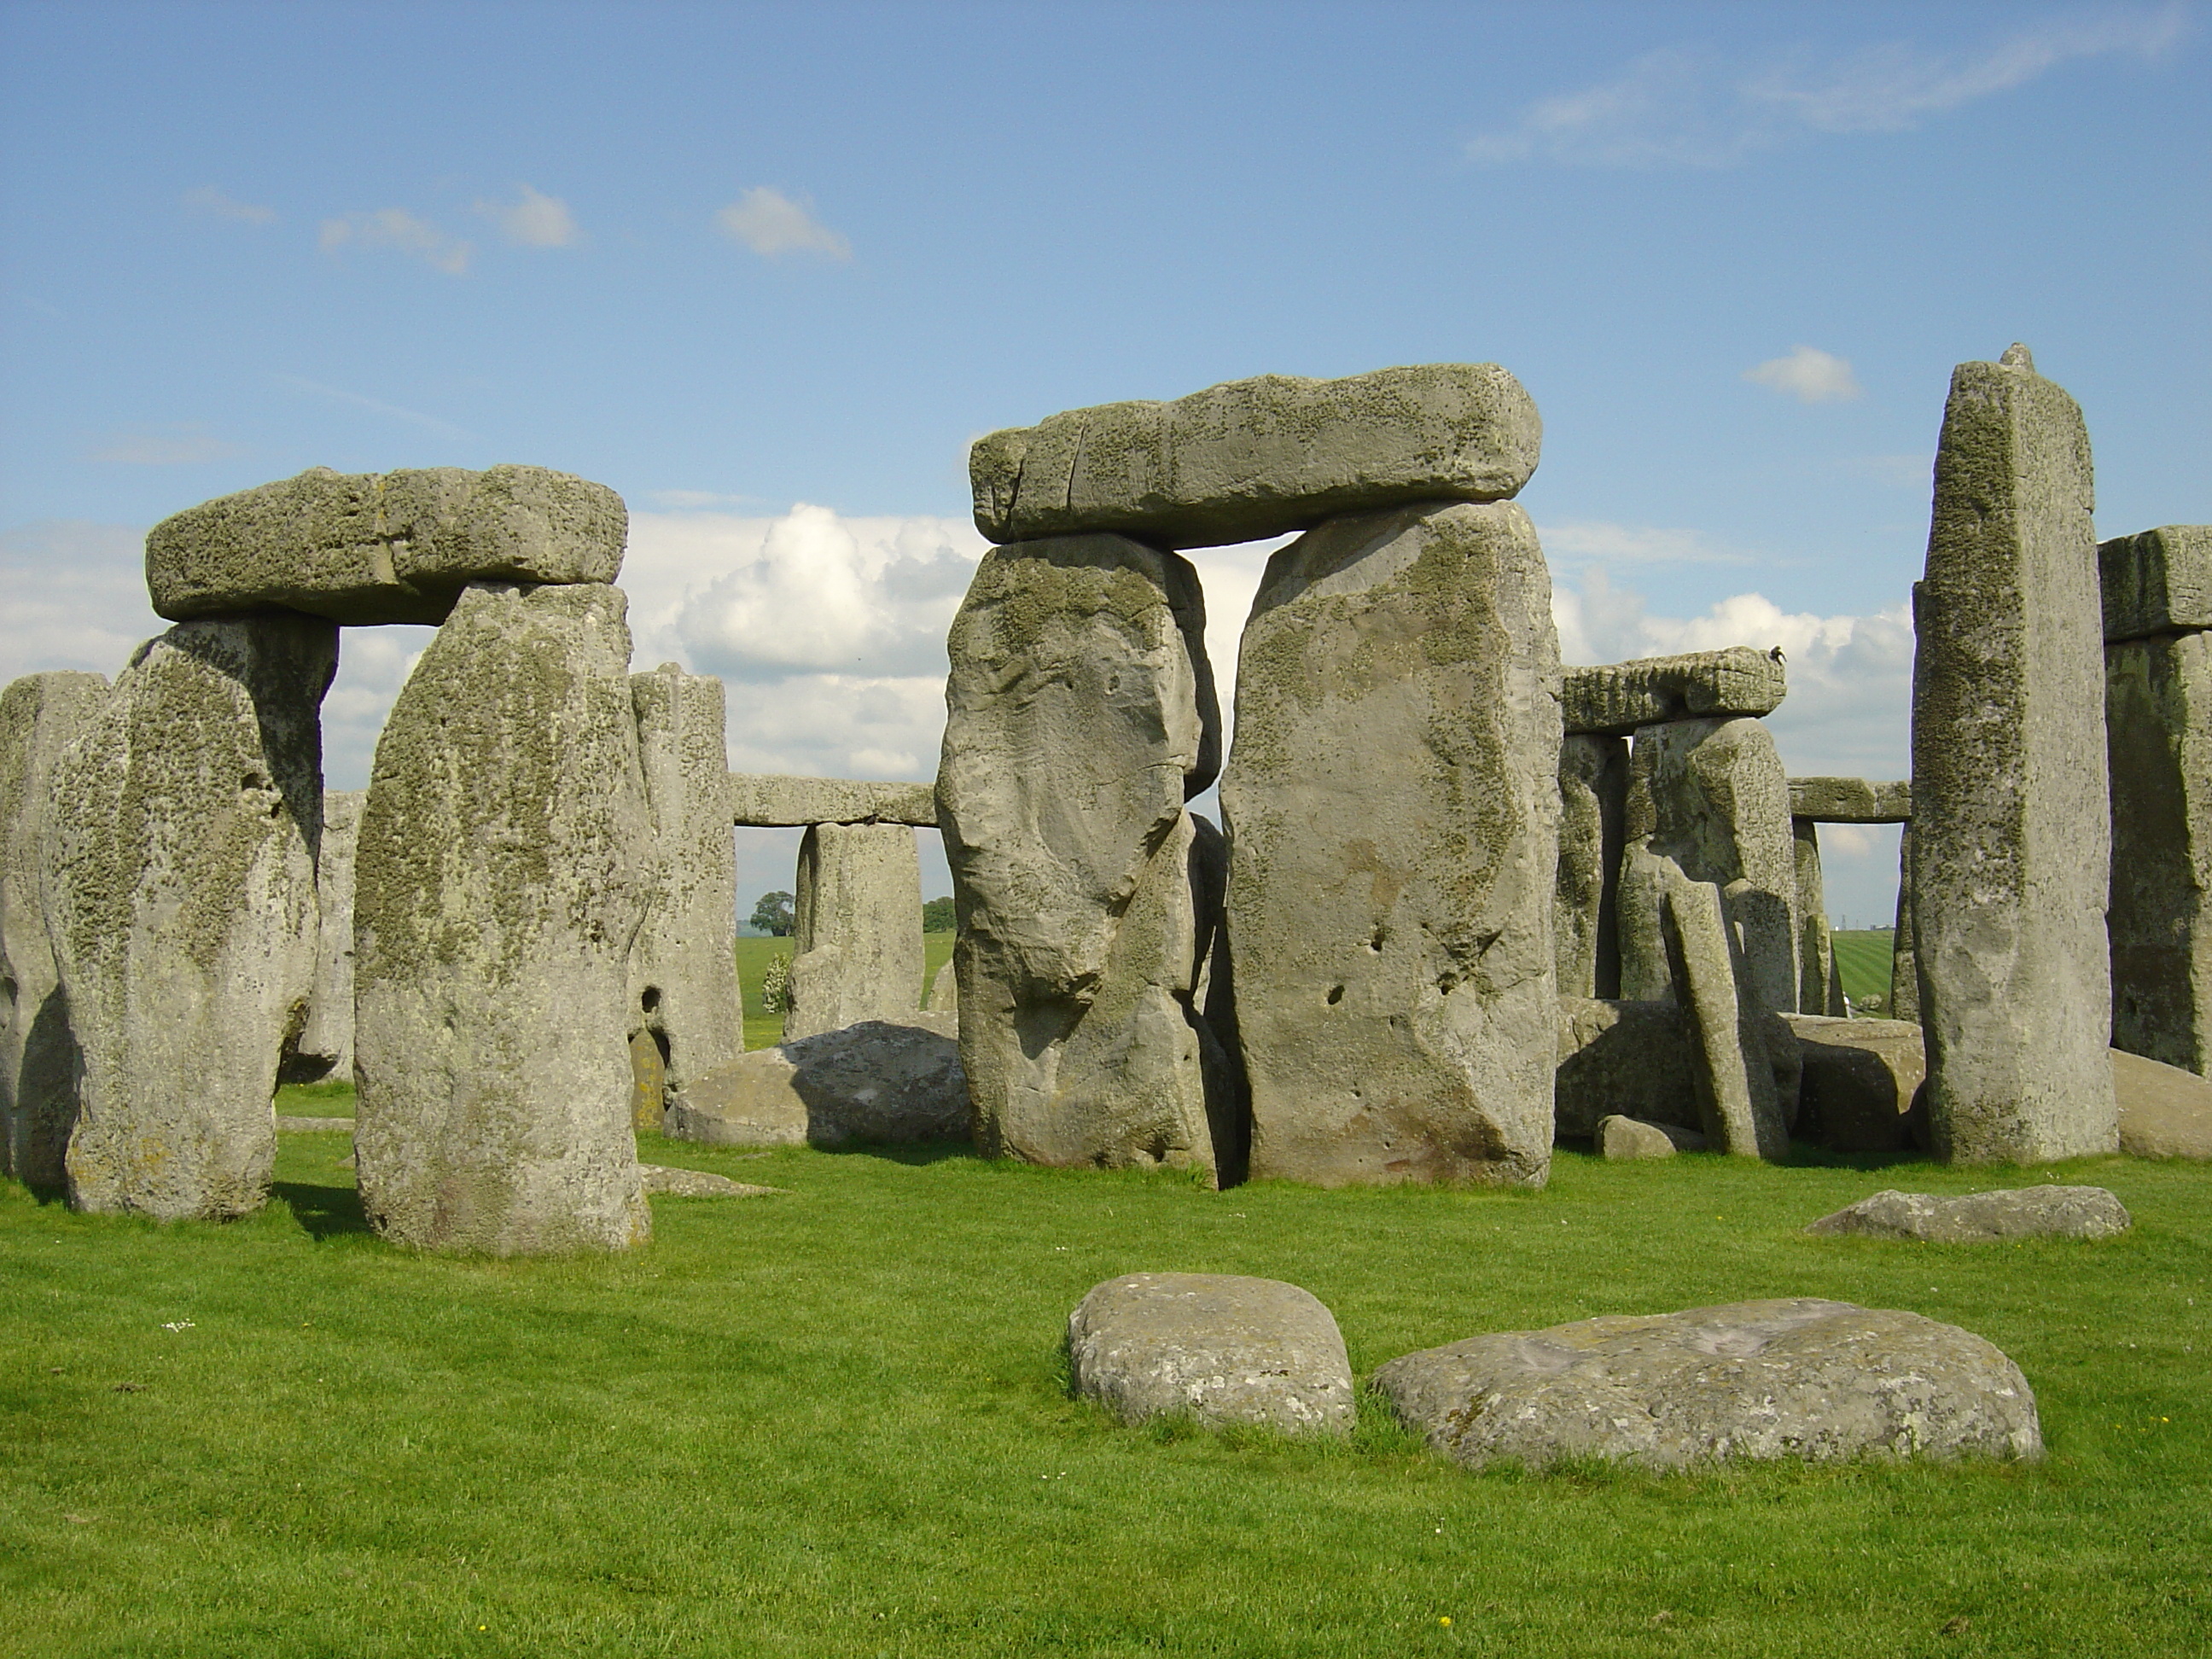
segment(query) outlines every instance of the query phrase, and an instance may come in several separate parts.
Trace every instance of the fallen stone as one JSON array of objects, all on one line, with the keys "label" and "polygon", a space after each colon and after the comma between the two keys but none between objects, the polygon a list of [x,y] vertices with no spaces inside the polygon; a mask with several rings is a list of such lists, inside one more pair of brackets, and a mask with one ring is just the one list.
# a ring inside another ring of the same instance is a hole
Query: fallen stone
[{"label": "fallen stone", "polygon": [[1705,1137],[1717,1149],[1730,1154],[1778,1161],[1789,1152],[1788,1122],[1768,1046],[1765,1013],[1749,1000],[1730,945],[1718,890],[1710,884],[1675,879],[1666,894],[1666,922],[1676,977],[1688,1014],[1697,1064],[1692,1074]]},{"label": "fallen stone", "polygon": [[1824,1236],[1856,1235],[1937,1243],[1978,1243],[2029,1237],[2058,1237],[2094,1239],[2117,1236],[2132,1226],[2131,1217],[2114,1194],[2100,1187],[2051,1186],[1989,1191],[1954,1198],[1885,1189],[1808,1225],[1806,1232]]},{"label": "fallen stone", "polygon": [[745,1198],[787,1194],[788,1189],[769,1186],[744,1183],[709,1172],[642,1164],[639,1167],[642,1187],[647,1194],[687,1197],[731,1197]]},{"label": "fallen stone", "polygon": [[967,1139],[971,1115],[954,1018],[911,1012],[900,1023],[869,1021],[744,1054],[704,1078],[666,1115],[665,1133],[673,1138],[721,1146],[762,1146],[811,1145],[829,1147],[857,1142],[894,1143]]},{"label": "fallen stone", "polygon": [[1566,732],[1626,736],[1646,726],[1701,718],[1764,715],[1778,707],[1786,695],[1786,672],[1779,654],[1736,646],[1718,651],[1633,660],[1608,665],[1569,667],[1563,673],[1561,700]]},{"label": "fallen stone", "polygon": [[1822,823],[1881,823],[1910,822],[1912,813],[1910,781],[1870,782],[1856,777],[1793,777],[1788,780],[1790,811],[1793,817]]},{"label": "fallen stone", "polygon": [[651,1236],[632,1133],[628,963],[654,884],[636,858],[653,845],[630,684],[624,596],[610,586],[471,586],[416,665],[379,738],[356,864],[356,1150],[363,1206],[372,1226],[395,1243],[500,1255],[629,1248]]},{"label": "fallen stone", "polygon": [[801,842],[796,879],[794,946],[782,1030],[787,1041],[842,1029],[860,1021],[902,1021],[918,1009],[922,997],[924,969],[920,869],[914,831],[904,824],[824,824],[810,827]]},{"label": "fallen stone", "polygon": [[899,823],[934,829],[938,820],[933,783],[887,782],[732,773],[728,780],[733,823],[757,827],[805,827],[818,823]]},{"label": "fallen stone", "polygon": [[1091,1291],[1069,1316],[1068,1336],[1073,1390],[1133,1425],[1158,1417],[1188,1417],[1212,1428],[1249,1424],[1298,1434],[1349,1436],[1356,1417],[1353,1383],[1346,1349],[1335,1321],[1323,1304],[1298,1286],[1271,1279],[1222,1274],[1134,1273],[1104,1282]]},{"label": "fallen stone", "polygon": [[356,1120],[349,1117],[303,1115],[278,1114],[274,1120],[277,1133],[353,1133]]},{"label": "fallen stone", "polygon": [[627,528],[626,508],[613,490],[574,476],[535,467],[502,465],[477,473],[452,467],[348,476],[321,468],[187,509],[158,524],[146,538],[146,575],[155,611],[177,621],[281,607],[349,625],[441,623],[471,582],[611,584],[620,571]]},{"label": "fallen stone", "polygon": [[1800,1127],[1807,1138],[1834,1152],[1851,1153],[1899,1152],[1925,1136],[1924,1106],[1918,1102],[1925,1066],[1922,1034],[1917,1024],[1891,1019],[1785,1016],[1801,1043],[1803,1069]]},{"label": "fallen stone", "polygon": [[2104,720],[2105,671],[2088,437],[2078,406],[2015,345],[2000,363],[1963,363],[1954,371],[1937,454],[1926,574],[1915,589],[1917,647],[1913,713],[1913,902],[1921,1023],[1928,1037],[1928,1098],[1933,1151],[1947,1162],[2027,1164],[2116,1151],[2118,1133],[2106,1048],[2112,1015],[2106,914],[2111,842]]},{"label": "fallen stone", "polygon": [[286,1051],[302,1028],[313,981],[319,933],[313,857],[323,802],[319,710],[337,660],[335,626],[297,615],[185,623],[138,648],[104,705],[54,764],[46,889],[55,957],[82,1056],[80,1110],[66,1156],[70,1204],[82,1211],[140,1212],[161,1220],[231,1218],[262,1205],[275,1146],[271,1100]]},{"label": "fallen stone", "polygon": [[1656,1124],[1612,1114],[1599,1120],[1595,1138],[1598,1155],[1608,1161],[1637,1161],[1674,1157],[1678,1152],[1704,1151],[1708,1144],[1703,1133],[1669,1124]]},{"label": "fallen stone", "polygon": [[1372,1379],[1406,1424],[1437,1451],[1471,1468],[1505,1461],[1539,1469],[1561,1458],[1598,1458],[1659,1469],[1731,1461],[1979,1456],[2033,1460],[2043,1451],[2034,1396],[2015,1364],[1982,1337],[1912,1313],[1806,1298],[1750,1301],[1657,1316],[1606,1316],[1535,1331],[1501,1332],[1406,1356],[1386,1364]]},{"label": "fallen stone", "polygon": [[1557,659],[1548,575],[1533,525],[1516,505],[1425,507],[1330,521],[1271,556],[1243,637],[1237,686],[1237,737],[1219,792],[1231,848],[1227,905],[1239,1033],[1252,1103],[1251,1174],[1323,1184],[1455,1180],[1540,1186],[1548,1174],[1558,1037],[1552,911],[1559,854]]},{"label": "fallen stone", "polygon": [[2120,1151],[2132,1157],[2212,1159],[2212,1084],[2196,1073],[2113,1048],[2110,1054],[2119,1112]]},{"label": "fallen stone", "polygon": [[2169,526],[2103,542],[2097,547],[2104,637],[2109,643],[2174,631],[2212,629],[2212,526]]},{"label": "fallen stone", "polygon": [[1494,501],[1515,495],[1537,466],[1542,428],[1534,402],[1513,375],[1496,364],[1437,364],[1389,368],[1331,381],[1271,374],[1218,386],[1173,402],[1125,402],[1059,414],[1034,427],[994,432],[971,447],[969,461],[976,526],[994,543],[1111,532],[1172,548],[1244,542],[1310,528],[1332,517],[1392,510],[1416,502]]},{"label": "fallen stone", "polygon": [[1624,844],[1624,814],[1628,779],[1628,755],[1626,743],[1615,737],[1568,735],[1562,741],[1559,768],[1560,805],[1559,848],[1554,908],[1555,961],[1559,994],[1563,997],[1617,998],[1620,988],[1616,886]]},{"label": "fallen stone", "polygon": [[322,830],[316,858],[319,929],[315,975],[304,1029],[285,1072],[285,1081],[307,1082],[333,1076],[349,1080],[352,1073],[354,1001],[353,891],[359,821],[366,791],[325,792]]},{"label": "fallen stone", "polygon": [[1684,1010],[1674,1002],[1561,999],[1559,1004],[1559,1037],[1554,1085],[1554,1128],[1557,1139],[1592,1139],[1601,1120],[1610,1115],[1689,1128],[1702,1121],[1692,1075],[1698,1057]]}]

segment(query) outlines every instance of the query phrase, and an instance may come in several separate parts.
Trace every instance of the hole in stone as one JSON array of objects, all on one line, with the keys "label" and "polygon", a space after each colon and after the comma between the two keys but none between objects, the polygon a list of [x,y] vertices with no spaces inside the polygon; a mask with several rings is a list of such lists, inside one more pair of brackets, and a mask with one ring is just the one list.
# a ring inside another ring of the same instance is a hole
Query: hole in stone
[{"label": "hole in stone", "polygon": [[641,1007],[644,1012],[651,1012],[658,1009],[661,1000],[661,990],[656,987],[647,987],[641,994]]},{"label": "hole in stone", "polygon": [[1332,1006],[1340,1004],[1345,994],[1345,987],[1340,984],[1332,988],[1327,997],[1327,1003]]},{"label": "hole in stone", "polygon": [[1369,949],[1372,951],[1380,953],[1387,937],[1387,930],[1383,926],[1378,925],[1374,931],[1369,942]]},{"label": "hole in stone", "polygon": [[240,781],[240,787],[242,792],[258,791],[268,787],[266,780],[256,772],[249,770],[243,775]]}]

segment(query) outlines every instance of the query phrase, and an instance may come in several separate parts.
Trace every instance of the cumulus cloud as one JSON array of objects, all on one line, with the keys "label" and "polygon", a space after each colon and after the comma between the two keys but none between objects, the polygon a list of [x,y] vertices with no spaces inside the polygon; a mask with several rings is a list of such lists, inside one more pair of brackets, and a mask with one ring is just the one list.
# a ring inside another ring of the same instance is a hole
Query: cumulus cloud
[{"label": "cumulus cloud", "polygon": [[1810,346],[1799,343],[1785,356],[1767,360],[1743,372],[1742,379],[1785,393],[1806,404],[1853,400],[1863,394],[1849,361]]},{"label": "cumulus cloud", "polygon": [[475,204],[476,211],[491,219],[508,240],[528,247],[553,248],[574,246],[581,240],[581,233],[565,200],[539,192],[527,184],[520,184],[519,200],[510,204],[480,198]]},{"label": "cumulus cloud", "polygon": [[64,669],[97,672],[112,680],[140,642],[167,629],[148,604],[143,566],[143,527],[72,520],[47,520],[0,532],[0,684],[32,672]]},{"label": "cumulus cloud", "polygon": [[811,253],[841,261],[851,258],[849,240],[817,220],[809,205],[793,200],[770,186],[748,188],[738,201],[719,210],[714,220],[724,234],[763,256],[773,258],[792,253]]},{"label": "cumulus cloud", "polygon": [[182,204],[197,214],[228,222],[262,225],[275,222],[278,216],[273,208],[236,201],[216,187],[210,185],[194,189],[185,193],[181,198]]},{"label": "cumulus cloud", "polygon": [[347,629],[342,631],[338,672],[321,706],[325,787],[335,790],[362,789],[368,786],[375,743],[402,687],[437,630],[428,627],[396,625]]},{"label": "cumulus cloud", "polygon": [[203,423],[185,423],[119,431],[100,441],[88,453],[88,459],[119,465],[160,466],[202,464],[239,456],[246,453],[243,447],[219,439]]},{"label": "cumulus cloud", "polygon": [[449,276],[466,275],[475,251],[471,242],[451,236],[433,224],[398,207],[357,213],[322,222],[318,246],[329,254],[349,246],[393,250],[418,258]]}]

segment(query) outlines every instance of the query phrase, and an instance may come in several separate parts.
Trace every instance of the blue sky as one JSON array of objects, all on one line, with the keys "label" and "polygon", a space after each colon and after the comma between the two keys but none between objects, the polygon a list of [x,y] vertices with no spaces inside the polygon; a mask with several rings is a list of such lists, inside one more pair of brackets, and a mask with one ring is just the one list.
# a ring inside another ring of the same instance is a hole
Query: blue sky
[{"label": "blue sky", "polygon": [[[1774,723],[1791,769],[1904,773],[1905,600],[1925,548],[1929,459],[1950,366],[2021,339],[2084,405],[2097,448],[2101,533],[2212,519],[2212,33],[2195,5],[932,5],[125,6],[0,4],[0,668],[116,667],[153,622],[135,585],[137,538],[169,511],[301,469],[536,462],[610,483],[630,502],[641,666],[672,655],[730,681],[736,764],[920,777],[933,765],[942,628],[981,544],[965,524],[964,443],[983,430],[1113,398],[1167,397],[1254,372],[1336,374],[1414,360],[1498,360],[1521,375],[1545,412],[1546,457],[1523,499],[1545,533],[1568,652],[1589,661],[1737,639],[1790,648],[1796,690]],[[353,784],[420,635],[352,633],[330,717],[332,782]],[[1860,918],[1887,904],[1887,842],[1832,847],[1832,908]],[[1200,554],[1224,674],[1259,554]],[[746,873],[768,884],[788,851],[763,841]]]}]

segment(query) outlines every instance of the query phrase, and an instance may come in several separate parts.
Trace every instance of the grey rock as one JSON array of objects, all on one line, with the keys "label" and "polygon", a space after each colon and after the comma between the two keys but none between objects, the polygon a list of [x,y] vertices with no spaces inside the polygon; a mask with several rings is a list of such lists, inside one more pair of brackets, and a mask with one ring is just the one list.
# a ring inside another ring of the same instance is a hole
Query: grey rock
[{"label": "grey rock", "polygon": [[1648,1122],[1695,1128],[1702,1121],[1693,1076],[1698,1055],[1684,1010],[1671,1001],[1593,1000],[1561,997],[1559,1005],[1559,1048],[1554,1084],[1554,1128],[1558,1139],[1594,1139],[1600,1120],[1616,1114]]},{"label": "grey rock", "polygon": [[363,1207],[378,1232],[403,1245],[501,1255],[629,1248],[650,1237],[631,1124],[628,964],[656,878],[636,861],[653,843],[629,674],[624,597],[612,586],[485,585],[467,589],[404,687],[378,744],[356,867],[357,1155]]},{"label": "grey rock", "polygon": [[1107,1281],[1093,1288],[1069,1316],[1068,1342],[1073,1393],[1103,1406],[1132,1425],[1158,1417],[1188,1417],[1208,1426],[1258,1425],[1294,1434],[1349,1436],[1356,1416],[1352,1379],[1343,1340],[1330,1311],[1305,1290],[1280,1281],[1234,1275],[1139,1273]]},{"label": "grey rock", "polygon": [[1874,781],[1852,777],[1811,776],[1788,780],[1790,810],[1794,817],[1826,823],[1907,823],[1912,816],[1910,781]]},{"label": "grey rock", "polygon": [[1515,495],[1538,465],[1542,427],[1534,402],[1512,374],[1496,364],[1440,364],[1389,368],[1332,381],[1270,375],[1220,385],[1170,403],[1130,402],[1062,413],[1035,427],[993,432],[969,450],[976,526],[994,543],[1110,532],[1175,548],[1243,542],[1309,528],[1329,518],[1441,501],[1489,501]]},{"label": "grey rock", "polygon": [[1786,671],[1779,654],[1735,646],[1723,650],[1632,660],[1608,665],[1569,667],[1563,673],[1562,707],[1565,728],[1570,733],[1626,735],[1644,726],[1698,718],[1762,715],[1778,707],[1786,695]]},{"label": "grey rock", "polygon": [[1928,1097],[1934,1151],[1947,1161],[2032,1163],[2115,1151],[2118,1138],[2106,1048],[2112,1004],[2106,928],[2111,832],[2104,738],[2104,669],[2089,443],[2079,409],[2061,388],[2024,368],[1969,362],[1955,369],[1939,446],[1925,578],[1915,586],[1912,888],[1921,1022],[1928,1037]]},{"label": "grey rock", "polygon": [[1613,998],[1620,992],[1617,883],[1624,847],[1624,816],[1628,775],[1628,745],[1618,737],[1569,734],[1562,741],[1559,769],[1560,803],[1559,848],[1554,911],[1555,961],[1559,993],[1562,997]]},{"label": "grey rock", "polygon": [[19,678],[0,693],[0,1171],[41,1192],[65,1188],[65,1149],[77,1115],[81,1057],[48,927],[44,889],[53,774],[57,761],[103,708],[109,693],[106,679],[90,673],[53,672]]},{"label": "grey rock", "polygon": [[1551,914],[1559,856],[1557,661],[1548,575],[1533,525],[1516,505],[1429,507],[1329,522],[1272,556],[1242,641],[1236,744],[1219,791],[1232,847],[1227,903],[1240,1039],[1252,1101],[1251,1174],[1324,1184],[1462,1180],[1540,1186],[1548,1174],[1558,1030]]},{"label": "grey rock", "polygon": [[741,1182],[709,1172],[648,1164],[639,1165],[642,1188],[649,1194],[689,1197],[728,1197],[746,1198],[787,1194],[788,1189]]},{"label": "grey rock", "polygon": [[46,890],[55,956],[82,1060],[80,1113],[66,1152],[70,1203],[82,1210],[137,1212],[164,1219],[234,1218],[262,1204],[275,1146],[271,1100],[283,1060],[303,1025],[313,983],[319,934],[314,861],[323,799],[318,710],[337,662],[337,628],[304,617],[184,623],[137,651],[105,705],[54,766]]},{"label": "grey rock", "polygon": [[933,828],[939,823],[933,783],[882,782],[795,776],[732,773],[728,779],[732,818],[736,824],[761,827],[804,827],[819,823],[888,823]]},{"label": "grey rock", "polygon": [[478,473],[451,467],[349,476],[322,468],[210,501],[164,520],[147,537],[146,574],[155,611],[173,621],[283,606],[349,625],[441,623],[471,582],[611,584],[619,574],[627,531],[626,508],[613,490],[576,477],[536,467],[501,465]]},{"label": "grey rock", "polygon": [[315,975],[305,1025],[286,1073],[286,1081],[311,1081],[332,1075],[350,1080],[353,1063],[354,993],[353,895],[359,822],[367,792],[325,792],[322,830],[316,860],[319,931]]},{"label": "grey rock", "polygon": [[1702,1133],[1671,1124],[1655,1124],[1618,1115],[1610,1115],[1598,1120],[1595,1139],[1598,1155],[1608,1161],[1641,1161],[1674,1157],[1678,1152],[1704,1151],[1708,1144]]},{"label": "grey rock", "polygon": [[2117,1236],[2131,1227],[2131,1217],[2113,1193],[2101,1188],[2052,1185],[1985,1192],[1954,1197],[1883,1190],[1808,1225],[1806,1232],[1823,1236],[1856,1235],[1938,1243],[1978,1243],[2027,1237],[2061,1237],[2094,1239]]},{"label": "grey rock", "polygon": [[1912,831],[1909,823],[1900,832],[1899,885],[1893,933],[1893,962],[1892,988],[1887,1007],[1892,1018],[1919,1024],[1919,991],[1912,903]]},{"label": "grey rock", "polygon": [[1402,1357],[1383,1366],[1372,1379],[1405,1422],[1438,1451],[1472,1468],[1504,1460],[1538,1469],[1560,1458],[1599,1458],[1659,1469],[1727,1461],[1979,1456],[2033,1460],[2043,1451],[2034,1396],[2015,1364],[1982,1337],[1912,1313],[1806,1298],[1751,1301],[1654,1316],[1606,1316],[1536,1331],[1498,1333]]},{"label": "grey rock", "polygon": [[1831,1004],[1830,988],[1837,975],[1826,910],[1817,822],[1798,816],[1792,819],[1796,872],[1795,907],[1799,974],[1796,1010],[1806,1013],[1841,1015],[1844,1012],[1840,999]]},{"label": "grey rock", "polygon": [[954,1020],[946,1016],[914,1013],[899,1022],[870,1021],[747,1054],[700,1080],[667,1114],[666,1133],[675,1138],[726,1146],[840,1146],[853,1142],[909,1142],[968,1138],[970,1109]]},{"label": "grey rock", "polygon": [[2110,1054],[2118,1109],[2121,1151],[2138,1158],[2212,1159],[2212,1083],[2197,1074],[2115,1048]]},{"label": "grey rock", "polygon": [[1924,1107],[1917,1103],[1926,1067],[1922,1035],[1918,1025],[1901,1020],[1859,1018],[1824,1018],[1799,1015],[1785,1017],[1800,1041],[1802,1056],[1802,1123],[1808,1139],[1834,1152],[1852,1153],[1899,1152],[1924,1136]]},{"label": "grey rock", "polygon": [[914,831],[904,824],[823,824],[810,827],[801,842],[796,882],[794,949],[783,1030],[787,1041],[834,1030],[866,1020],[902,1020],[912,1015],[921,1004],[924,971],[919,865]]},{"label": "grey rock", "polygon": [[943,1013],[957,1013],[957,965],[948,959],[933,977],[924,1003],[925,1011]]},{"label": "grey rock", "polygon": [[1747,978],[1731,945],[1718,890],[1713,884],[1676,878],[1668,889],[1664,907],[1668,945],[1690,1023],[1697,1065],[1692,1074],[1705,1136],[1715,1147],[1733,1155],[1781,1160],[1789,1152],[1787,1116],[1776,1079],[1765,1013],[1745,994]]},{"label": "grey rock", "polygon": [[2169,526],[2103,542],[2097,549],[2104,635],[2107,641],[2130,640],[2174,630],[2212,629],[2212,526]]},{"label": "grey rock", "polygon": [[1218,720],[1203,648],[1204,611],[1196,573],[1181,557],[1113,535],[1029,542],[995,550],[983,559],[951,631],[946,727],[937,796],[961,927],[955,949],[962,1054],[983,1152],[1050,1164],[1171,1165],[1218,1174],[1215,1117],[1228,1091],[1219,1075],[1210,1077],[1194,993],[1202,930],[1192,861],[1198,833],[1182,803],[1210,782],[1218,763]]}]

